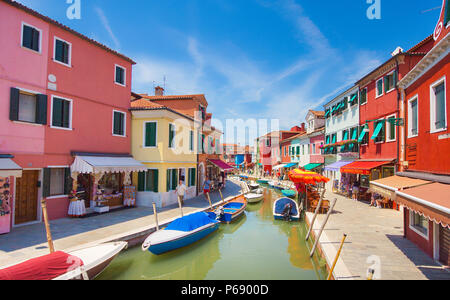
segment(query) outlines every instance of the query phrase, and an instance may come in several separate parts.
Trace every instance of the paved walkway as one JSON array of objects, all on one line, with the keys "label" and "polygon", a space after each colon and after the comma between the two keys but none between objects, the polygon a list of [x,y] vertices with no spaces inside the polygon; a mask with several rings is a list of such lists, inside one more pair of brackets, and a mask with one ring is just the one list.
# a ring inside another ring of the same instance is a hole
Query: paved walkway
[{"label": "paved walkway", "polygon": [[[130,240],[138,236],[152,232],[156,226],[152,208],[145,208],[142,207],[122,210],[102,215],[80,219],[62,219],[49,222],[56,250],[70,251],[79,248],[117,240]],[[48,254],[48,247],[44,223],[14,228],[10,234],[0,235],[0,268],[13,264],[35,257]],[[202,194],[201,196],[185,201],[184,215],[204,210],[209,207],[209,203]],[[178,204],[158,210],[159,225],[167,224],[181,215]],[[226,187],[222,192],[225,199],[240,194],[240,186],[228,180]],[[221,201],[219,192],[210,194],[213,205]]]},{"label": "paved walkway", "polygon": [[[329,265],[333,263],[344,233],[348,235],[341,254],[341,258],[335,270],[335,279],[357,279],[366,280],[369,267],[376,269],[375,279],[392,280],[422,280],[427,279],[450,280],[450,272],[445,270],[411,242],[403,237],[403,213],[394,210],[374,208],[363,202],[356,202],[345,197],[327,192],[324,198],[331,200],[337,197],[337,202],[334,212],[330,217],[320,240],[321,245]],[[326,215],[319,215],[314,225],[314,230],[317,234]],[[307,213],[308,220],[312,219],[314,213]]]}]

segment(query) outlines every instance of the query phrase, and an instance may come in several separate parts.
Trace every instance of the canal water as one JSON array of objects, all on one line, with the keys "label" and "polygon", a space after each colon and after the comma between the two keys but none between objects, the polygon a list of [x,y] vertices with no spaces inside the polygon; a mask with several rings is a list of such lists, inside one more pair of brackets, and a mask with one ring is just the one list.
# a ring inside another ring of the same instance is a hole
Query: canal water
[{"label": "canal water", "polygon": [[272,210],[274,200],[282,196],[275,190],[266,188],[264,194],[264,201],[257,204],[248,204],[246,215],[230,225],[222,224],[219,230],[206,238],[190,246],[158,256],[142,251],[140,247],[130,249],[118,256],[113,262],[97,279],[102,280],[320,280],[326,278],[325,263],[316,256],[310,259],[309,254],[311,245],[305,242],[307,227],[304,222],[287,222],[274,220]]}]

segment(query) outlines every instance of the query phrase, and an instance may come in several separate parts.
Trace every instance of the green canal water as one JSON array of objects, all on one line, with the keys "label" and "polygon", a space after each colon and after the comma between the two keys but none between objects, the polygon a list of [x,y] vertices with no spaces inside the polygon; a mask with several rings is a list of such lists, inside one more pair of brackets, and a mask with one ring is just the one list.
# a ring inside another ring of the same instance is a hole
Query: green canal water
[{"label": "green canal water", "polygon": [[140,247],[130,249],[120,254],[113,262],[97,279],[102,280],[320,280],[326,278],[326,271],[324,262],[317,257],[310,259],[309,254],[311,245],[305,242],[307,227],[304,222],[294,222],[290,223],[273,220],[272,208],[273,202],[280,197],[280,193],[266,188],[264,201],[257,204],[249,204],[245,215],[231,225],[222,224],[219,230],[206,238],[190,246],[159,256],[154,255],[149,252],[143,252]]}]

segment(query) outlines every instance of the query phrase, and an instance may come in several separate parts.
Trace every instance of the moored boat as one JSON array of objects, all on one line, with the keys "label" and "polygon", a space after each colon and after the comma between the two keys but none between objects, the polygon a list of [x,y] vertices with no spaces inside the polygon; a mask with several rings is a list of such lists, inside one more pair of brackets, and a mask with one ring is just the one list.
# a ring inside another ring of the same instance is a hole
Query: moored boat
[{"label": "moored boat", "polygon": [[[300,220],[300,211],[297,202],[292,199],[285,197],[281,198],[280,198],[274,202],[273,209],[273,213],[275,220],[292,220],[296,221]],[[289,209],[288,205],[290,205],[290,209]]]},{"label": "moored boat", "polygon": [[294,198],[296,195],[297,194],[296,191],[292,190],[283,190],[281,191],[282,193],[285,197]]},{"label": "moored boat", "polygon": [[260,186],[260,185],[256,183],[252,182],[253,183],[249,183],[248,186],[250,190],[251,191],[256,190],[261,187]]},{"label": "moored boat", "polygon": [[267,185],[269,181],[270,180],[260,179],[256,181],[257,183],[262,184],[266,184]]},{"label": "moored boat", "polygon": [[248,193],[250,194],[246,194],[245,197],[249,204],[250,203],[257,203],[263,200],[264,196],[263,194],[255,193]]},{"label": "moored boat", "polygon": [[116,242],[112,243],[107,243],[66,253],[67,252],[58,251],[51,254],[32,259],[0,270],[0,280],[91,280],[96,278],[99,274],[105,270],[114,259],[128,244],[127,242]]},{"label": "moored boat", "polygon": [[209,212],[210,217],[214,214],[216,215],[218,220],[223,223],[230,223],[237,219],[244,214],[248,202],[245,197],[242,195],[237,197],[227,202],[223,206],[219,207],[217,212]]},{"label": "moored boat", "polygon": [[207,213],[203,212],[198,212],[175,220],[164,229],[151,234],[144,242],[142,245],[142,250],[147,252],[147,250],[156,255],[158,255],[184,247],[194,243],[204,238],[218,229],[220,223]]}]

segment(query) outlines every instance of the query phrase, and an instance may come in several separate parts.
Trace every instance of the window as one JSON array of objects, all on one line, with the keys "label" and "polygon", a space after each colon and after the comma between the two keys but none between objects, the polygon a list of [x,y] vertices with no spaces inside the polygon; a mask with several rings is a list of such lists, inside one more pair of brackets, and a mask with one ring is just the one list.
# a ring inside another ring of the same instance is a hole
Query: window
[{"label": "window", "polygon": [[316,144],[311,144],[312,148],[312,154],[316,154]]},{"label": "window", "polygon": [[383,78],[379,79],[376,83],[376,97],[379,97],[383,95]]},{"label": "window", "polygon": [[395,89],[396,84],[397,72],[398,71],[395,71],[390,74],[384,77],[384,89],[385,93],[387,93]]},{"label": "window", "polygon": [[189,173],[188,187],[191,187],[196,185],[196,169],[194,168],[189,168],[188,175]]},{"label": "window", "polygon": [[126,127],[126,114],[122,112],[117,111],[113,111],[113,135],[118,136],[125,137]]},{"label": "window", "polygon": [[358,104],[358,93],[355,93],[351,95],[350,98],[350,106],[353,106]]},{"label": "window", "polygon": [[71,44],[67,42],[56,37],[55,36],[54,43],[54,59],[55,61],[63,64],[69,66],[71,65]]},{"label": "window", "polygon": [[174,124],[169,124],[169,148],[175,148],[176,129]]},{"label": "window", "polygon": [[386,125],[387,129],[386,136],[386,142],[391,142],[396,140],[396,120],[395,122],[396,116],[394,115],[387,117]]},{"label": "window", "polygon": [[176,189],[178,185],[178,169],[168,169],[167,172],[167,176],[166,180],[167,186],[167,192],[171,191],[176,190]]},{"label": "window", "polygon": [[367,103],[367,88],[363,88],[365,89],[360,90],[360,104],[363,105]]},{"label": "window", "polygon": [[145,148],[149,148],[156,147],[157,143],[157,122],[145,122],[144,125],[144,146]]},{"label": "window", "polygon": [[194,133],[191,129],[189,139],[189,149],[190,151],[194,151]]},{"label": "window", "polygon": [[16,88],[11,88],[10,95],[10,120],[30,123],[46,125],[47,123],[47,97],[48,96],[31,92],[20,90]]},{"label": "window", "polygon": [[50,192],[49,196],[53,196],[64,195],[65,177],[65,169],[61,168],[51,168],[50,171]]},{"label": "window", "polygon": [[52,127],[57,128],[67,129],[71,129],[72,125],[71,123],[72,105],[72,101],[70,100],[52,96]]},{"label": "window", "polygon": [[332,139],[331,144],[335,144],[337,141],[337,133],[333,133],[335,134],[332,134]]},{"label": "window", "polygon": [[374,134],[373,134],[371,139],[374,140],[375,143],[380,143],[385,141],[386,124],[385,120],[380,120],[374,123]]},{"label": "window", "polygon": [[125,86],[126,80],[126,69],[120,66],[116,65],[115,66],[115,83],[120,85]]},{"label": "window", "polygon": [[416,97],[408,101],[408,137],[414,137],[418,135],[418,125],[419,127],[418,120],[418,98],[416,95]]},{"label": "window", "polygon": [[31,26],[24,23],[22,25],[22,46],[31,50],[38,52],[40,52],[41,42],[41,30],[38,29],[32,26]]},{"label": "window", "polygon": [[410,228],[412,229],[419,234],[428,239],[429,221],[425,217],[418,214],[412,211],[410,211]]},{"label": "window", "polygon": [[444,26],[447,26],[450,20],[450,4],[448,0],[446,0],[445,7],[444,24]]},{"label": "window", "polygon": [[351,129],[350,132],[350,139],[353,140],[357,140],[358,138],[358,127],[355,127]]},{"label": "window", "polygon": [[362,146],[363,145],[367,145],[369,143],[369,139],[368,126],[369,125],[365,124],[361,126],[360,127],[360,136],[359,140]]},{"label": "window", "polygon": [[299,156],[300,154],[300,146],[297,146],[296,149],[296,155]]},{"label": "window", "polygon": [[138,175],[138,191],[143,192],[145,191],[158,193],[159,173],[160,172],[156,169],[152,170],[148,170],[147,172],[139,172]]},{"label": "window", "polygon": [[445,77],[438,82],[434,84],[430,87],[431,91],[431,95],[430,99],[431,103],[431,124],[430,128],[432,133],[444,130],[447,128],[446,111],[446,106],[445,83]]}]

